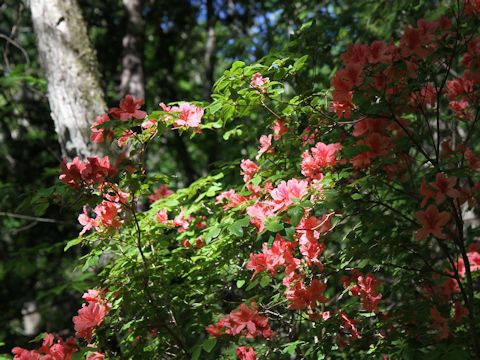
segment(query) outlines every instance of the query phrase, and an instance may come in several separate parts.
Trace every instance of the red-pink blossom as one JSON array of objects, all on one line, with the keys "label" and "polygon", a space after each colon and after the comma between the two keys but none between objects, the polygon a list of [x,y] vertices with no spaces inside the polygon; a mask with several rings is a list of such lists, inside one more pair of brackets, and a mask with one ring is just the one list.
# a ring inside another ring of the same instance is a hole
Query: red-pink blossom
[{"label": "red-pink blossom", "polygon": [[258,336],[261,336],[268,339],[272,337],[273,333],[268,322],[268,318],[259,314],[257,309],[258,309],[256,302],[252,302],[251,305],[241,304],[239,308],[233,311],[218,321],[216,325],[209,325],[206,329],[209,334],[216,337],[223,335],[235,336],[238,335],[250,338],[254,338]]},{"label": "red-pink blossom", "polygon": [[252,346],[248,348],[245,346],[241,346],[236,349],[236,354],[240,360],[256,360],[256,354]]},{"label": "red-pink blossom", "polygon": [[442,232],[442,227],[449,222],[451,217],[450,213],[443,211],[439,212],[437,206],[431,205],[424,211],[420,211],[416,212],[416,217],[418,221],[423,227],[417,231],[416,236],[416,240],[422,240],[426,238],[430,234],[439,239],[443,239],[446,237]]},{"label": "red-pink blossom", "polygon": [[265,152],[269,153],[273,152],[273,149],[271,147],[272,138],[272,134],[268,135],[262,135],[259,140],[260,145],[259,150],[256,156],[257,161]]},{"label": "red-pink blossom", "polygon": [[293,204],[294,199],[300,200],[307,194],[308,184],[309,183],[305,180],[294,179],[287,180],[287,182],[283,181],[280,182],[277,187],[270,191],[270,194],[275,204],[275,211],[286,209],[285,208]]},{"label": "red-pink blossom", "polygon": [[286,298],[291,302],[289,308],[296,310],[302,310],[308,308],[313,310],[317,308],[318,303],[324,303],[329,300],[324,296],[324,292],[326,289],[326,284],[322,282],[315,278],[311,282],[307,287],[302,279],[294,282],[286,292]]},{"label": "red-pink blossom", "polygon": [[325,168],[333,166],[337,163],[337,158],[338,154],[342,148],[342,145],[338,143],[327,144],[320,142],[310,149],[305,151],[302,155],[303,160],[301,166],[303,175],[312,179],[320,179],[322,176],[322,172]]},{"label": "red-pink blossom", "polygon": [[87,304],[83,304],[81,309],[78,310],[78,315],[73,317],[74,328],[76,332],[75,337],[83,338],[89,342],[92,340],[93,332],[94,329],[102,324],[107,312],[106,306],[96,302],[91,302]]},{"label": "red-pink blossom", "polygon": [[263,77],[262,74],[258,73],[253,74],[250,82],[250,86],[253,88],[258,89],[262,88],[264,84],[266,84],[269,80],[269,78],[267,77]]},{"label": "red-pink blossom", "polygon": [[141,111],[140,108],[144,103],[144,99],[136,99],[131,95],[126,95],[120,102],[119,108],[114,108],[110,109],[109,114],[110,114],[117,119],[124,121],[130,120],[131,119],[135,119],[139,120],[144,119],[146,115],[146,111]]},{"label": "red-pink blossom", "polygon": [[169,188],[167,184],[162,184],[161,186],[154,190],[154,192],[150,195],[148,197],[149,202],[152,203],[160,199],[168,196],[174,193],[173,192],[170,188]]},{"label": "red-pink blossom", "polygon": [[259,170],[259,166],[254,162],[248,159],[244,160],[246,159],[242,160],[240,165],[242,172],[241,170],[241,175],[243,175],[243,179],[245,183],[249,182],[258,171]]},{"label": "red-pink blossom", "polygon": [[95,143],[101,143],[105,142],[106,139],[111,138],[112,138],[114,134],[112,130],[111,129],[99,128],[97,127],[99,126],[110,121],[109,117],[107,113],[97,117],[95,122],[91,125],[91,140]]},{"label": "red-pink blossom", "polygon": [[285,125],[285,121],[279,120],[275,120],[275,121],[272,128],[274,140],[277,141],[288,131],[288,127],[286,126]]}]

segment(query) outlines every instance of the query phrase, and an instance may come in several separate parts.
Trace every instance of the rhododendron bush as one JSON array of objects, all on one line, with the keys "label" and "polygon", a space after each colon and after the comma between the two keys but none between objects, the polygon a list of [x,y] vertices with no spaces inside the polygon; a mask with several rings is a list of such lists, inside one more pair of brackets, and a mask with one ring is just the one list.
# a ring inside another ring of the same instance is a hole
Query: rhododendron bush
[{"label": "rhododendron bush", "polygon": [[[82,245],[90,250],[83,260],[83,268],[98,271],[98,284],[83,295],[85,302],[71,323],[77,340],[55,340],[50,333],[35,354],[51,354],[52,358],[67,359],[82,353],[91,359],[110,358],[277,359],[302,358],[468,359],[480,357],[479,300],[480,241],[477,216],[480,185],[480,156],[478,122],[480,115],[480,35],[478,31],[479,2],[467,1],[436,19],[420,19],[390,41],[349,45],[341,57],[343,63],[331,80],[331,89],[319,90],[309,71],[309,54],[271,55],[252,65],[237,61],[217,82],[212,103],[161,104],[150,115],[142,110],[143,100],[128,96],[92,124],[92,141],[109,143],[116,156],[66,160],[61,166],[60,181],[84,202],[79,207],[80,236],[66,246]],[[186,188],[170,189],[171,175],[149,175],[145,156],[148,145],[170,131],[193,137],[216,131],[227,141],[256,133],[258,141],[257,149],[246,148],[235,164],[224,164]],[[250,127],[249,116],[261,114],[263,124],[259,130]],[[15,347],[15,359],[42,358]],[[225,186],[229,177],[235,177],[237,186]]]}]

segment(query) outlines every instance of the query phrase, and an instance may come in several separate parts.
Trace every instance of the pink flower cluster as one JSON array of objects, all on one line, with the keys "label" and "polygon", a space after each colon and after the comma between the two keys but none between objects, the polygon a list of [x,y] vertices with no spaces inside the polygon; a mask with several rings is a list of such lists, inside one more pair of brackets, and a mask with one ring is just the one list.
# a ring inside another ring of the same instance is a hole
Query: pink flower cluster
[{"label": "pink flower cluster", "polygon": [[106,302],[102,294],[97,290],[90,290],[83,295],[83,299],[87,301],[87,304],[83,304],[81,309],[78,310],[78,315],[73,317],[74,328],[76,332],[75,336],[84,339],[90,343],[93,337],[93,331],[102,324],[106,315],[111,308],[110,304]]},{"label": "pink flower cluster", "polygon": [[237,310],[233,310],[232,312],[221,319],[215,324],[208,325],[206,329],[211,336],[218,337],[223,335],[234,336],[238,335],[243,337],[252,338],[260,336],[268,339],[272,337],[273,333],[268,322],[268,318],[263,316],[258,313],[258,306],[254,300],[250,305],[242,304],[240,306]]},{"label": "pink flower cluster", "polygon": [[305,151],[302,155],[303,160],[301,164],[302,174],[308,178],[312,179],[321,180],[323,177],[322,171],[328,167],[332,167],[336,164],[337,160],[338,154],[342,148],[342,145],[338,143],[330,144],[325,144],[320,142],[310,149]]},{"label": "pink flower cluster", "polygon": [[160,199],[168,196],[174,193],[173,192],[170,188],[169,188],[167,184],[163,184],[158,188],[150,195],[148,197],[149,202],[152,203]]},{"label": "pink flower cluster", "polygon": [[40,348],[33,350],[28,350],[19,347],[15,347],[11,350],[14,356],[13,360],[67,360],[72,359],[73,353],[77,351],[77,343],[73,338],[69,338],[65,341],[59,336],[55,342],[55,335],[47,333],[44,336],[42,345]]},{"label": "pink flower cluster", "polygon": [[[345,276],[342,279],[344,287],[349,289],[354,296],[358,296],[360,297],[363,310],[378,313],[378,302],[381,300],[382,296],[378,290],[380,283],[374,275],[370,273],[363,275],[359,270],[353,270],[351,277]],[[350,284],[354,283],[354,285]]]},{"label": "pink flower cluster", "polygon": [[97,217],[91,218],[87,211],[87,207],[83,206],[83,213],[79,215],[78,220],[83,227],[82,231],[80,233],[81,236],[86,232],[94,228],[100,232],[107,232],[111,230],[119,229],[124,221],[119,217],[122,210],[122,204],[125,204],[129,194],[120,190],[117,186],[112,185],[111,188],[115,191],[114,195],[108,194],[108,193],[104,195],[105,199],[93,209],[93,211]]},{"label": "pink flower cluster", "polygon": [[86,161],[81,161],[77,156],[70,162],[62,161],[61,166],[62,172],[59,179],[66,184],[76,189],[77,189],[84,185],[102,184],[106,179],[115,175],[117,171],[116,166],[112,164],[108,156],[101,158],[97,156],[88,157]]},{"label": "pink flower cluster", "polygon": [[241,346],[236,349],[236,353],[237,357],[241,360],[256,360],[256,354],[253,348],[251,347],[248,348],[244,346]]},{"label": "pink flower cluster", "polygon": [[[198,132],[200,131],[200,127],[201,119],[204,114],[204,109],[202,108],[186,102],[182,102],[179,106],[173,106],[169,107],[163,103],[160,103],[161,109],[165,112],[174,114],[178,114],[178,117],[175,117],[173,124],[174,128],[182,128],[189,127],[193,128]],[[166,117],[167,121],[173,117]]]},{"label": "pink flower cluster", "polygon": [[258,73],[253,74],[250,82],[250,86],[255,89],[263,89],[263,87],[268,81],[269,83],[269,78],[267,77],[263,77],[262,74]]}]

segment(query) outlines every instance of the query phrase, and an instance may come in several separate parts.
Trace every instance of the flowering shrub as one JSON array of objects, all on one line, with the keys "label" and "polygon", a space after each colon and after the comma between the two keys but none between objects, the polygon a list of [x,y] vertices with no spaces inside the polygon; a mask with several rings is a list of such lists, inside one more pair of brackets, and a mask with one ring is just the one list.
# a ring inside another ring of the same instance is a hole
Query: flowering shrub
[{"label": "flowering shrub", "polygon": [[[314,91],[314,85],[294,87],[308,75],[308,56],[271,57],[250,66],[238,61],[217,82],[212,104],[159,105],[160,109],[147,115],[140,109],[144,101],[128,96],[92,125],[92,140],[110,142],[113,147],[129,145],[130,154],[115,159],[95,157],[63,163],[60,180],[82,196],[87,204],[78,218],[84,230],[67,247],[81,243],[91,251],[84,259],[84,269],[95,267],[104,294],[86,293],[85,303],[73,319],[76,336],[94,345],[108,358],[285,358],[470,358],[480,356],[478,274],[480,259],[476,214],[480,185],[480,150],[476,144],[478,133],[480,74],[480,38],[477,34],[478,3],[470,1],[435,21],[419,20],[415,26],[407,27],[398,41],[351,44],[342,56],[343,65],[331,79],[332,91]],[[249,148],[234,174],[244,182],[228,187],[222,183],[229,174],[229,166],[221,167],[188,187],[171,192],[169,176],[148,176],[144,156],[148,144],[168,130],[198,136],[207,131],[221,131],[226,140],[242,134],[245,118],[252,113],[264,114],[268,133],[257,133],[258,149]],[[140,213],[138,204],[145,197],[152,202],[149,209]],[[103,266],[98,265],[99,257],[108,254]],[[39,352],[47,353],[45,345]]]}]

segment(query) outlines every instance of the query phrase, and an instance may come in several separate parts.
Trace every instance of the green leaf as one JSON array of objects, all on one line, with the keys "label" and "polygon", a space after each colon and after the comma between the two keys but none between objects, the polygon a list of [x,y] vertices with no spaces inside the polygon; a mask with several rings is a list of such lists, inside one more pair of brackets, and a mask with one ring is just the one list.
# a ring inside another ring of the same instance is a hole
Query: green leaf
[{"label": "green leaf", "polygon": [[236,287],[240,289],[241,288],[243,287],[246,281],[244,280],[237,280],[236,285]]},{"label": "green leaf", "polygon": [[273,217],[266,220],[265,228],[271,232],[276,233],[284,229],[284,225],[283,224],[279,222],[278,218],[274,217]]},{"label": "green leaf", "polygon": [[293,226],[297,226],[301,220],[304,215],[305,211],[303,207],[301,206],[297,206],[292,208],[288,211],[291,221],[291,223]]},{"label": "green leaf", "polygon": [[213,349],[215,346],[217,342],[217,339],[215,338],[210,337],[203,342],[202,346],[204,350],[208,353],[210,353]]},{"label": "green leaf", "polygon": [[74,246],[75,246],[83,241],[83,239],[82,237],[78,237],[78,238],[68,241],[65,247],[64,248],[64,252],[65,252],[70,248]]},{"label": "green leaf", "polygon": [[244,233],[243,230],[242,225],[237,222],[235,222],[229,226],[228,229],[231,234],[237,237],[242,237]]}]

